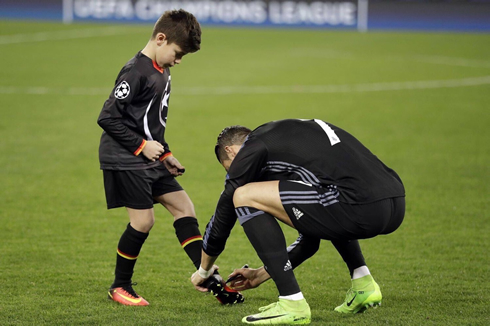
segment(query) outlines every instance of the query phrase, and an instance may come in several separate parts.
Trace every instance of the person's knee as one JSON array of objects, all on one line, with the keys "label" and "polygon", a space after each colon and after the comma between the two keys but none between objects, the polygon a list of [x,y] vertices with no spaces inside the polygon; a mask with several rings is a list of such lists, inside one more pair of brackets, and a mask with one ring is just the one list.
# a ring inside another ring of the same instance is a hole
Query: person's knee
[{"label": "person's knee", "polygon": [[175,220],[185,217],[194,217],[196,216],[195,211],[194,205],[193,205],[192,201],[188,200],[181,203],[179,204],[181,205],[174,206],[174,210],[171,212],[173,215]]},{"label": "person's knee", "polygon": [[130,220],[130,222],[131,226],[136,230],[140,232],[147,233],[151,230],[155,222],[155,219],[153,215],[145,215],[147,216],[133,217]]},{"label": "person's knee", "polygon": [[249,188],[247,185],[243,185],[245,186],[240,187],[235,190],[233,198],[234,206],[237,207],[247,206],[251,206],[251,200],[250,195]]},{"label": "person's knee", "polygon": [[146,219],[141,219],[137,221],[131,221],[131,226],[136,230],[140,232],[147,233],[149,233],[153,226],[155,221],[154,222],[154,218],[148,218]]},{"label": "person's knee", "polygon": [[175,221],[181,218],[187,217],[191,217],[195,218],[196,216],[195,209],[193,204],[191,200],[186,200],[181,202],[177,205],[172,206],[172,209],[169,209],[169,211],[173,216]]}]

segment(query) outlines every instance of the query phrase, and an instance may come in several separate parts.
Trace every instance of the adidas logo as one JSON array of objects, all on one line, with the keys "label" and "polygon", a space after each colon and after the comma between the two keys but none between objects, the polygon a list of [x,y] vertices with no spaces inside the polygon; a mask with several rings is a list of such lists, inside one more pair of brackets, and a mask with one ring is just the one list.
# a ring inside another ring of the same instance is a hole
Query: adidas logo
[{"label": "adidas logo", "polygon": [[297,220],[299,220],[304,214],[303,212],[298,209],[294,207],[293,206],[292,210]]},{"label": "adidas logo", "polygon": [[292,265],[290,261],[288,260],[285,266],[284,265],[284,270],[285,272],[292,269]]}]

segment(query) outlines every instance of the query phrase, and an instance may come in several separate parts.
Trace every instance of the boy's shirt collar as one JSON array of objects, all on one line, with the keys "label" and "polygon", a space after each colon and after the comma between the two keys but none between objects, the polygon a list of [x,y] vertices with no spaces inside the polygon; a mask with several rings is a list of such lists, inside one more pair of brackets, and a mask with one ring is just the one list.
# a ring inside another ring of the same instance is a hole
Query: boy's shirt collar
[{"label": "boy's shirt collar", "polygon": [[156,70],[162,74],[164,73],[164,69],[157,65],[156,61],[155,61],[140,51],[137,53],[142,57],[146,58],[151,61],[153,66]]},{"label": "boy's shirt collar", "polygon": [[153,60],[152,59],[153,66],[156,70],[163,74],[164,70],[163,68],[159,67],[157,63]]}]

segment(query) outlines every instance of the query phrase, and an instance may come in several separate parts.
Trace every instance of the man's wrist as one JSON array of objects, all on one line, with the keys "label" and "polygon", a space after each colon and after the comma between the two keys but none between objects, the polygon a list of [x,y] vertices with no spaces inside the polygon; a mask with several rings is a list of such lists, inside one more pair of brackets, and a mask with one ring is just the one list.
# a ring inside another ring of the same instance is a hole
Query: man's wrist
[{"label": "man's wrist", "polygon": [[203,269],[200,265],[198,272],[200,276],[204,279],[206,279],[210,277],[212,275],[213,271],[212,269],[208,270]]},{"label": "man's wrist", "polygon": [[261,284],[271,278],[270,275],[264,267],[262,266],[257,270],[258,278],[261,282],[259,283]]}]

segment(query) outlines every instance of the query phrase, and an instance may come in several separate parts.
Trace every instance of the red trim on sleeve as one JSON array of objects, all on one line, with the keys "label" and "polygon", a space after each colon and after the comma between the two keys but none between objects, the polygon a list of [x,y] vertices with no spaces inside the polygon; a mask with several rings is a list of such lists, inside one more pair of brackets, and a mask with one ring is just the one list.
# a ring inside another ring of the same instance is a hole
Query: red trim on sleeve
[{"label": "red trim on sleeve", "polygon": [[164,71],[164,69],[158,66],[158,64],[153,60],[152,59],[153,65],[153,67],[161,73],[165,72]]},{"label": "red trim on sleeve", "polygon": [[159,159],[162,163],[167,157],[172,156],[173,156],[171,152],[168,152],[166,153],[159,158]]},{"label": "red trim on sleeve", "polygon": [[141,152],[145,146],[147,142],[146,141],[144,138],[141,144],[138,148],[133,154],[136,156],[138,156]]}]

